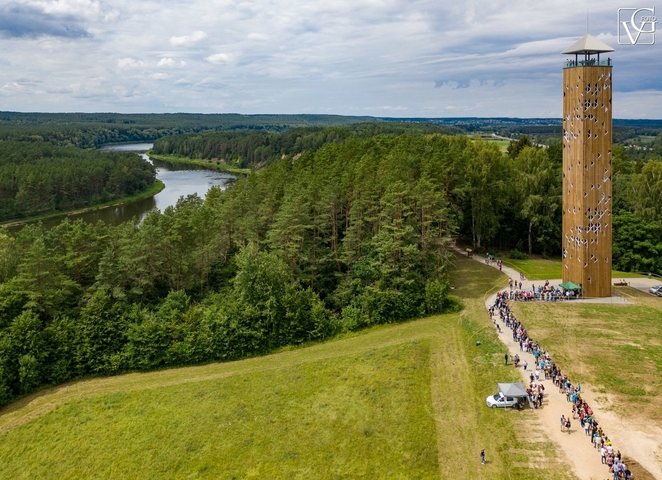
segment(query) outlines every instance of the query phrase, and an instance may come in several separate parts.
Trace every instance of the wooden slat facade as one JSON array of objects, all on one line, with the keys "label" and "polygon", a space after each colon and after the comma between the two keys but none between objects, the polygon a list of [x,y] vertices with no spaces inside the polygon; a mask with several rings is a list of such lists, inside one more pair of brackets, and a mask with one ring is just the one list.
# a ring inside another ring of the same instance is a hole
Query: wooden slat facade
[{"label": "wooden slat facade", "polygon": [[565,67],[563,74],[563,223],[562,251],[563,255],[563,281],[571,281],[581,285],[584,297],[610,297],[612,292],[612,213],[612,66],[594,66]]}]

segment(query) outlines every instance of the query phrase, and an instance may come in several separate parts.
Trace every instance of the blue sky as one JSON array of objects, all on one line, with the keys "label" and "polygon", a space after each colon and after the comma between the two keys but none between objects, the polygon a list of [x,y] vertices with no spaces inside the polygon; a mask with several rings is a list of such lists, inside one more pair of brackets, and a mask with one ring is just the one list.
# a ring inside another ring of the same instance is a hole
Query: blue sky
[{"label": "blue sky", "polygon": [[536,117],[561,117],[562,51],[586,32],[586,14],[588,9],[591,34],[617,49],[614,54],[614,116],[618,118],[662,118],[662,31],[655,45],[617,45],[617,10],[622,7],[652,7],[614,1],[473,1],[463,2],[395,0],[266,0],[244,1],[208,0],[17,0],[0,2],[0,110],[57,112],[66,111],[249,113],[324,113],[400,117],[499,116]]}]

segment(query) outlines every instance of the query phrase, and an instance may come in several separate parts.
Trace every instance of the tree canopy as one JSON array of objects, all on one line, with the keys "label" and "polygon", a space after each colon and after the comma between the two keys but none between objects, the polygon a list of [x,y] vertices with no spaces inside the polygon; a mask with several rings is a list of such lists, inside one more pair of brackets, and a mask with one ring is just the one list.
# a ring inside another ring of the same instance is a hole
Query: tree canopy
[{"label": "tree canopy", "polygon": [[139,227],[129,222],[118,226],[66,221],[48,231],[37,225],[27,225],[14,236],[0,236],[0,390],[3,403],[37,388],[84,376],[236,358],[263,353],[285,345],[311,341],[372,324],[400,321],[458,307],[449,293],[448,275],[450,260],[446,245],[458,222],[451,201],[462,160],[458,158],[469,144],[467,138],[436,135],[380,135],[370,138],[351,137],[341,143],[330,142],[316,150],[281,158],[262,170],[240,179],[226,192],[213,187],[204,200],[190,195],[163,212],[152,211]]},{"label": "tree canopy", "polygon": [[48,213],[63,212],[137,194],[148,189],[155,181],[155,171],[152,165],[135,154],[83,150],[73,147],[58,147],[38,140],[34,141],[0,141],[0,220],[18,219]]}]

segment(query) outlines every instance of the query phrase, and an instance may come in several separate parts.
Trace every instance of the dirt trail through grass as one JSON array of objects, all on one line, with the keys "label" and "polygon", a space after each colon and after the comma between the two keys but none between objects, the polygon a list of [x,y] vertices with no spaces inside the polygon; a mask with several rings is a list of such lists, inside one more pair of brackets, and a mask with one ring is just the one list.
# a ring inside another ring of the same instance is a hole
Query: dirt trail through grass
[{"label": "dirt trail through grass", "polygon": [[[537,410],[537,417],[542,423],[550,438],[559,446],[579,477],[588,479],[599,480],[610,476],[607,467],[601,464],[600,456],[582,430],[578,419],[574,421],[570,433],[561,433],[559,418],[563,415],[571,416],[571,405],[553,384],[551,380],[541,381],[545,386],[546,399],[542,409]],[[615,442],[615,446],[622,451],[629,463],[630,468],[637,473],[636,479],[662,478],[659,462],[655,457],[660,448],[660,439],[651,438],[650,425],[644,428],[621,417],[614,412],[603,410],[590,385],[582,384],[585,397],[589,402],[608,435]],[[512,332],[501,323],[503,332],[498,336],[508,348],[512,355],[519,354],[520,358],[528,361],[529,369],[526,373],[520,366],[520,373],[525,385],[529,384],[531,367],[535,365],[533,355],[520,351],[518,344],[512,340]],[[520,272],[503,265],[504,283],[507,275],[519,281]],[[522,280],[522,287],[526,290],[539,281]],[[496,295],[492,295],[485,301],[486,308],[494,303]],[[517,316],[522,322],[527,327],[527,317]],[[485,259],[474,255],[474,260],[484,263]],[[578,345],[573,349],[571,345],[570,350],[578,351]],[[556,352],[550,351],[553,359]],[[610,303],[608,298],[604,303]]]},{"label": "dirt trail through grass", "polygon": [[[572,408],[565,395],[559,392],[551,380],[542,379],[535,383],[542,383],[545,387],[545,399],[542,407],[536,411],[536,417],[541,424],[547,436],[559,445],[567,458],[572,464],[575,471],[580,478],[594,480],[601,480],[608,474],[607,467],[601,463],[599,454],[592,446],[577,420],[572,419],[572,425],[569,433],[561,431],[559,419],[562,415],[566,418],[572,418],[571,412]],[[507,346],[512,356],[519,355],[522,360],[528,363],[529,368],[525,371],[522,367],[518,367],[524,385],[530,385],[530,374],[535,367],[535,359],[533,355],[520,350],[519,344],[512,340],[512,332],[502,324],[503,326],[500,338]],[[494,302],[495,296],[488,298],[488,305]]]}]

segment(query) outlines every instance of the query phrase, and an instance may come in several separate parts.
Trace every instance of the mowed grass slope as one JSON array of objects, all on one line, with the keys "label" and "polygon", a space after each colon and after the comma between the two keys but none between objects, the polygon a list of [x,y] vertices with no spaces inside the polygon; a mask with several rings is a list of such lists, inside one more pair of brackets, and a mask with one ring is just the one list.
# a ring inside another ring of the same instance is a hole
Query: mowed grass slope
[{"label": "mowed grass slope", "polygon": [[[194,477],[221,478],[270,478],[283,477],[314,478],[389,476],[393,478],[433,478],[438,470],[433,417],[429,404],[429,341],[368,350],[363,353],[269,371],[155,389],[113,394],[88,401],[69,404],[34,422],[7,434],[0,447],[4,465],[0,469],[3,478],[37,477],[64,478],[81,478],[92,475],[104,478],[177,478]],[[21,460],[6,464],[10,457]]]},{"label": "mowed grass slope", "polygon": [[[485,312],[484,295],[488,289],[504,282],[505,276],[476,262],[459,258],[453,281],[467,308],[461,313],[426,318],[397,325],[378,327],[325,343],[236,362],[90,380],[46,390],[10,405],[0,412],[0,478],[505,478],[554,479],[572,478],[548,444],[527,441],[520,427],[534,419],[535,411],[492,410],[484,406],[485,395],[495,392],[496,382],[518,379],[515,369],[503,366],[503,349]],[[550,468],[537,468],[529,462],[530,456],[545,460]],[[487,449],[488,465],[479,465],[479,449]]]}]

